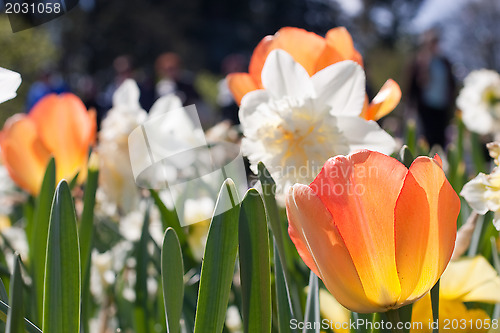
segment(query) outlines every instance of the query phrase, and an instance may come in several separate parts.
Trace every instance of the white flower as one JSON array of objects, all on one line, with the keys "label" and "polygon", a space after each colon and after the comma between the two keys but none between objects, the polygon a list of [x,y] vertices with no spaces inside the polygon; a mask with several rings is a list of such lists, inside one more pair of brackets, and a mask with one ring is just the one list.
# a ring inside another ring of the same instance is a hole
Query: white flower
[{"label": "white flower", "polygon": [[497,230],[500,230],[500,168],[496,167],[491,174],[487,175],[483,173],[479,173],[476,177],[464,185],[460,195],[464,197],[473,210],[479,214],[483,215],[492,210],[495,213],[493,222]]},{"label": "white flower", "polygon": [[16,92],[22,81],[20,74],[0,67],[0,103],[2,103],[15,97],[16,97]]},{"label": "white flower", "polygon": [[208,233],[211,220],[205,218],[212,215],[215,207],[215,202],[209,197],[203,197],[198,199],[187,199],[185,203],[184,212],[184,221],[187,226],[188,224],[188,232],[187,241],[190,248],[195,259],[200,262],[202,261],[207,240]]},{"label": "white flower", "polygon": [[[141,107],[139,102],[140,92],[135,80],[128,79],[118,88],[113,97],[113,108],[109,110],[107,116],[103,121],[99,135],[99,143],[97,148],[100,159],[100,174],[98,195],[100,207],[108,213],[113,212],[113,206],[121,212],[128,213],[136,209],[140,198],[140,194],[133,175],[129,151],[129,136],[131,132],[152,117],[160,115],[172,109],[178,109],[182,107],[182,103],[175,95],[165,96],[159,99],[152,107],[149,115]],[[190,135],[189,131],[184,131],[183,138]],[[167,124],[172,128],[172,124]],[[179,127],[178,131],[183,130]]]},{"label": "white flower", "polygon": [[283,193],[287,187],[297,182],[307,184],[312,181],[328,158],[341,154],[349,154],[355,150],[365,148],[388,154],[394,152],[396,144],[393,138],[379,127],[375,121],[367,121],[359,117],[365,98],[365,77],[362,68],[352,61],[344,61],[329,66],[310,77],[305,69],[283,50],[273,50],[268,56],[262,71],[262,80],[265,90],[258,90],[248,93],[242,100],[239,115],[245,137],[242,142],[242,151],[249,159],[252,171],[257,172],[257,165],[260,160],[264,163],[277,183],[278,187],[277,191]]},{"label": "white flower", "polygon": [[463,87],[457,99],[457,105],[463,112],[462,116],[464,124],[470,131],[482,134],[487,134],[497,132],[500,128],[500,76],[496,71],[483,69],[471,72],[465,79]]}]

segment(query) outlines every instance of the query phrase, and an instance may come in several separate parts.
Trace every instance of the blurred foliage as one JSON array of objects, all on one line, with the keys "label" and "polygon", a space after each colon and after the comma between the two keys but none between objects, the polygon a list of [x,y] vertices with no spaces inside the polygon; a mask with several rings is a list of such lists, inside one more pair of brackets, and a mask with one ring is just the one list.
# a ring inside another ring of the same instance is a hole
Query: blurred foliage
[{"label": "blurred foliage", "polygon": [[0,15],[0,66],[20,73],[22,77],[23,81],[18,91],[18,97],[0,105],[0,124],[3,124],[6,119],[14,113],[25,112],[25,102],[27,94],[31,85],[42,71],[57,63],[59,57],[59,52],[46,29],[42,27],[22,31],[14,34],[11,29],[7,15]]}]

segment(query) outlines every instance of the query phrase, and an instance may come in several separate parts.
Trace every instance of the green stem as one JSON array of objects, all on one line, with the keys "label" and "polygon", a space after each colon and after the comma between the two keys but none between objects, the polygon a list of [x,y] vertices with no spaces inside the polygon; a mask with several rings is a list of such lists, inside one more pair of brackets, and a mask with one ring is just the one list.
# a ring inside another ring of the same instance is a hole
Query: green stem
[{"label": "green stem", "polygon": [[398,328],[398,326],[401,321],[399,313],[400,312],[396,309],[397,310],[389,310],[386,314],[389,320],[392,324],[392,326],[391,331],[394,333],[404,333],[404,331],[400,328]]},{"label": "green stem", "polygon": [[377,333],[381,330],[375,328],[375,323],[379,322],[381,315],[380,317],[380,313],[376,312],[372,314],[372,326],[370,332],[371,333]]},{"label": "green stem", "polygon": [[[438,280],[438,281],[431,290],[431,300],[432,304],[433,322],[437,322],[439,323],[439,293],[440,280]],[[439,333],[439,325],[438,323],[437,328],[433,328],[433,333]]]}]

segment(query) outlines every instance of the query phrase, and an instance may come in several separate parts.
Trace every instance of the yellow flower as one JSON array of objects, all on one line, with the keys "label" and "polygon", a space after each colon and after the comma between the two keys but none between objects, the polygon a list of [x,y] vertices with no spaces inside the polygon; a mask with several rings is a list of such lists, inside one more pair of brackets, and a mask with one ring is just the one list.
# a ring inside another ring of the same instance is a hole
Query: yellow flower
[{"label": "yellow flower", "polygon": [[[440,329],[443,331],[447,330],[451,332],[488,332],[492,323],[487,313],[481,309],[468,309],[463,302],[500,303],[500,278],[495,270],[484,257],[478,256],[473,258],[465,258],[450,262],[449,266],[441,277],[439,310],[440,322]],[[412,329],[410,333],[417,332],[432,332],[432,327],[429,325],[432,321],[431,299],[429,293],[413,305],[412,322],[422,322],[422,329]]]}]

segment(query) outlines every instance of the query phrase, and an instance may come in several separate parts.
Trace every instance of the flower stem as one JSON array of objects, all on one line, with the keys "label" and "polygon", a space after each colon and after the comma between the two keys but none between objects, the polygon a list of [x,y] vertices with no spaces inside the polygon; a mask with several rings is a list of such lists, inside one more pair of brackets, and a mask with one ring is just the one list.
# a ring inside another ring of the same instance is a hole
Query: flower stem
[{"label": "flower stem", "polygon": [[377,323],[380,319],[380,313],[376,312],[372,314],[372,327],[370,331],[370,333],[377,333],[381,330],[375,328],[376,325],[374,324]]},{"label": "flower stem", "polygon": [[386,314],[389,320],[392,324],[392,326],[391,331],[394,333],[404,333],[403,329],[399,328],[398,327],[398,326],[401,321],[398,309],[394,309],[396,310],[390,310],[386,312]]}]

